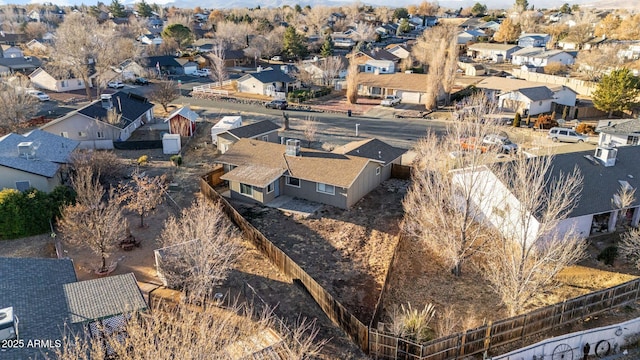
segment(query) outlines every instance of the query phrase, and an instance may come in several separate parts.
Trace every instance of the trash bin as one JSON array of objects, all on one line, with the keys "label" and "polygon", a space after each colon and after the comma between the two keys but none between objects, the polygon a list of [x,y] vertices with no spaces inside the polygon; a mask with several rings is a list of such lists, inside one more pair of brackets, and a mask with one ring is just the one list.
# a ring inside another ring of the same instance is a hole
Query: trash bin
[{"label": "trash bin", "polygon": [[347,110],[347,116],[350,117],[352,116],[352,111],[351,110]]}]

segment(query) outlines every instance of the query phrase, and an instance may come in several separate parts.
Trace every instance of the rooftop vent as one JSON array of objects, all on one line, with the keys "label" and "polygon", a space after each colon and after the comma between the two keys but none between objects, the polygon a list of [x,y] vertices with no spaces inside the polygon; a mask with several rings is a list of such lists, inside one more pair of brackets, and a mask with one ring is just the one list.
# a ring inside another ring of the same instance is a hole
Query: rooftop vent
[{"label": "rooftop vent", "polygon": [[617,154],[618,149],[611,147],[601,147],[599,146],[596,150],[595,154],[595,158],[602,162],[605,167],[610,167],[615,165]]},{"label": "rooftop vent", "polygon": [[7,340],[15,339],[18,337],[18,333],[17,329],[18,321],[14,316],[12,307],[0,309],[0,341]]},{"label": "rooftop vent", "polygon": [[300,154],[300,140],[294,139],[288,139],[286,142],[286,147],[285,154],[289,156],[299,156]]}]

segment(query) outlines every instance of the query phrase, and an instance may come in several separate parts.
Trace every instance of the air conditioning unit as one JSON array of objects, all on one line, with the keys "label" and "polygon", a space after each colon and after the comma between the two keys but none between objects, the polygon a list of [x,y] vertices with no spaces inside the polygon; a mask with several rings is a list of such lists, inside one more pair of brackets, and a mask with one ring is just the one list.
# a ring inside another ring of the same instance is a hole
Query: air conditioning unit
[{"label": "air conditioning unit", "polygon": [[28,159],[35,156],[35,150],[33,146],[33,142],[21,142],[17,145],[19,157],[23,157]]},{"label": "air conditioning unit", "polygon": [[0,309],[0,341],[7,340],[16,339],[18,335],[17,328],[17,320],[14,316],[12,307],[7,307],[9,308]]}]

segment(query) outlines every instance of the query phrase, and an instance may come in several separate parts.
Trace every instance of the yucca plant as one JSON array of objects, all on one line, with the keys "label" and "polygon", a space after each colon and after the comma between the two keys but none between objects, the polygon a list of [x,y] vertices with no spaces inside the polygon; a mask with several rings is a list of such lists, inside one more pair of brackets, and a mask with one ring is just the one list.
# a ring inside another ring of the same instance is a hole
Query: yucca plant
[{"label": "yucca plant", "polygon": [[390,325],[392,333],[397,336],[406,337],[414,340],[418,342],[424,342],[432,339],[434,334],[433,329],[429,326],[435,314],[435,306],[429,303],[421,310],[412,307],[410,303],[407,303],[407,307],[402,303],[399,308],[397,306],[392,309],[391,320],[391,324]]}]

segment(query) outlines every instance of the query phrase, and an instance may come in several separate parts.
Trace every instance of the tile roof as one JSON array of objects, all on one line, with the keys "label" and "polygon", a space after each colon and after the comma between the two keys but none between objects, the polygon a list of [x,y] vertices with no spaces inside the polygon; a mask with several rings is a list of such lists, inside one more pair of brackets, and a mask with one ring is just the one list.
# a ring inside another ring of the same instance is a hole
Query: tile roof
[{"label": "tile roof", "polygon": [[288,75],[279,70],[275,70],[270,68],[267,68],[258,72],[247,74],[238,79],[238,81],[242,81],[252,77],[263,83],[284,82],[286,83],[295,82],[296,80]]},{"label": "tile roof", "polygon": [[147,305],[137,284],[136,279],[133,273],[126,273],[128,274],[117,275],[91,280],[77,282],[73,282],[63,285],[63,290],[67,300],[70,319],[72,323],[79,323],[102,319],[128,312],[141,311],[146,309]]},{"label": "tile roof", "polygon": [[[111,95],[113,103],[113,108],[120,114],[122,114],[122,120],[117,127],[124,128],[144,114],[146,112],[154,107],[154,104],[150,103],[146,98],[133,94],[119,91]],[[107,110],[102,105],[101,100],[98,100],[78,110],[78,113],[88,116],[88,117],[104,121],[107,117]]]},{"label": "tile roof", "polygon": [[251,124],[246,125],[231,129],[226,131],[238,139],[243,138],[249,138],[257,136],[279,130],[280,126],[268,120],[265,120]]},{"label": "tile roof", "polygon": [[[0,138],[0,165],[46,177],[51,178],[55,176],[62,164],[68,163],[70,154],[77,148],[79,142],[37,129],[23,135],[12,133],[6,135]],[[33,142],[37,147],[34,158],[19,157],[17,145],[23,142]]]},{"label": "tile roof", "polygon": [[310,181],[324,183],[345,188],[349,188],[359,175],[370,160],[366,158],[332,153],[310,149],[301,149],[300,156],[285,156],[286,145],[248,139],[240,139],[224,154],[217,158],[215,162],[240,166],[248,166],[255,165],[273,169],[280,170],[287,175]]},{"label": "tile roof", "polygon": [[355,141],[336,148],[331,152],[342,154],[363,157],[378,161],[382,161],[385,165],[392,162],[403,155],[408,150],[394,147],[378,139],[367,139],[359,141]]},{"label": "tile roof", "polygon": [[524,96],[533,101],[538,101],[552,99],[554,94],[550,89],[545,86],[540,86],[538,87],[524,88],[516,91],[521,93]]}]

